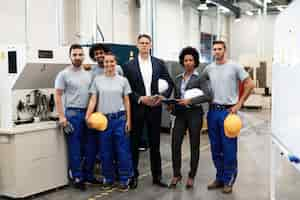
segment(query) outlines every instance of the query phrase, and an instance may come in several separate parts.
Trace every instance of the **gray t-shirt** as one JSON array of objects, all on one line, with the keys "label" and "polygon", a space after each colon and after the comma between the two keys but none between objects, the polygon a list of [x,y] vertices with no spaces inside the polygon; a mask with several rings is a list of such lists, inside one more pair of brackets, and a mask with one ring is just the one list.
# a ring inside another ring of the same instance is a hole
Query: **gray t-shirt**
[{"label": "gray t-shirt", "polygon": [[98,75],[100,76],[96,76],[92,84],[90,89],[90,93],[98,96],[97,111],[100,112],[107,114],[108,113],[114,113],[125,110],[123,99],[123,97],[128,95],[131,93],[131,89],[128,80],[124,77],[117,75],[110,77],[103,75]]},{"label": "gray t-shirt", "polygon": [[91,74],[83,69],[78,70],[74,70],[74,66],[69,66],[66,68],[57,75],[55,82],[55,88],[63,90],[64,100],[64,106],[68,108],[68,107],[79,108],[86,108],[88,104],[89,96],[89,88],[91,84],[92,80]]},{"label": "gray t-shirt", "polygon": [[242,66],[232,61],[227,61],[225,64],[219,65],[214,62],[209,65],[205,68],[203,72],[203,76],[207,76],[210,80],[211,86],[213,93],[213,103],[228,105],[232,105],[237,103],[238,101],[238,80],[242,81],[246,79],[249,75],[244,69]]},{"label": "gray t-shirt", "polygon": [[[97,63],[96,65],[93,65],[90,72],[91,72],[93,79],[98,75],[100,75],[104,74],[104,69],[103,67],[99,67]],[[122,69],[120,65],[116,65],[116,70],[117,74],[123,76],[124,74]]]}]

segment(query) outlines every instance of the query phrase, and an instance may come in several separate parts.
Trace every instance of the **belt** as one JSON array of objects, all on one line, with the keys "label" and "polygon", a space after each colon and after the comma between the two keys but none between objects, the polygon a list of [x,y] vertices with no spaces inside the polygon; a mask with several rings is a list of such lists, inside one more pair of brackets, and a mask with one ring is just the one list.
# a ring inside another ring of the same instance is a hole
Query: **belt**
[{"label": "belt", "polygon": [[79,111],[86,111],[86,108],[79,108],[71,107],[67,107],[66,110],[70,110]]},{"label": "belt", "polygon": [[109,119],[117,119],[125,115],[126,112],[124,111],[118,111],[120,112],[112,113],[108,113],[104,115]]},{"label": "belt", "polygon": [[226,110],[232,107],[233,106],[235,105],[231,105],[217,104],[210,104],[209,107],[209,109],[214,110]]}]

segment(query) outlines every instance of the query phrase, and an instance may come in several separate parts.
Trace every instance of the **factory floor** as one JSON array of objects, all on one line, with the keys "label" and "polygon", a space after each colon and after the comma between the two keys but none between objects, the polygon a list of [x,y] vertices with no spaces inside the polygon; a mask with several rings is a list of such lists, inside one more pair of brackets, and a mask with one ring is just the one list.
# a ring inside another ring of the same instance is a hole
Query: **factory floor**
[{"label": "factory floor", "polygon": [[[208,136],[204,134],[201,136],[200,161],[198,172],[195,182],[194,190],[186,190],[184,186],[189,167],[189,148],[187,138],[185,138],[185,142],[183,148],[183,156],[182,173],[184,176],[184,182],[175,189],[160,188],[152,185],[149,162],[148,152],[143,152],[141,157],[140,168],[141,174],[138,188],[125,193],[121,193],[116,191],[103,192],[99,187],[88,187],[87,191],[81,192],[70,187],[66,187],[51,191],[31,197],[28,199],[39,200],[112,200],[150,200],[154,199],[165,200],[179,200],[184,199],[197,200],[201,199],[210,200],[266,200],[270,199],[269,190],[270,192],[270,164],[269,160],[270,156],[270,110],[244,110],[240,113],[243,119],[244,125],[239,141],[239,174],[232,194],[222,194],[221,190],[208,191],[206,187],[208,183],[215,177],[215,170],[211,158]],[[285,184],[296,184],[285,176],[278,172],[278,177],[276,184],[276,199],[282,199],[297,200],[297,189],[293,189]],[[168,182],[172,176],[170,144],[170,136],[167,134],[161,134],[161,151],[162,155],[164,180]],[[297,177],[300,180],[298,173],[286,163],[282,162],[281,169],[290,171],[286,172],[293,177]],[[288,193],[291,192],[295,192],[294,196]],[[2,200],[7,198],[0,198]]]}]

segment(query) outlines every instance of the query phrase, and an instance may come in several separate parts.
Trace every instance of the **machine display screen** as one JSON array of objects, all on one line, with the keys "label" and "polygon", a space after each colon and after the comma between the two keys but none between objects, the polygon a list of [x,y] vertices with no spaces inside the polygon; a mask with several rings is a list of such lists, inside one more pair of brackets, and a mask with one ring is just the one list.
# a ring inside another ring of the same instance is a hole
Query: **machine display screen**
[{"label": "machine display screen", "polygon": [[49,59],[53,59],[53,51],[49,50],[38,50],[38,57],[40,58]]},{"label": "machine display screen", "polygon": [[8,51],[8,73],[17,73],[17,56],[16,51]]}]

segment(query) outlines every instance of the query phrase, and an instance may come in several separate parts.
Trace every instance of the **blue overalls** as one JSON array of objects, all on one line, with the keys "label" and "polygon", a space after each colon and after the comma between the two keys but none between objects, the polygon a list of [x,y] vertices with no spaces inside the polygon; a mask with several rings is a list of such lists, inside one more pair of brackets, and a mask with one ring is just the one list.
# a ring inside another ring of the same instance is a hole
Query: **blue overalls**
[{"label": "blue overalls", "polygon": [[71,133],[66,136],[68,145],[69,168],[69,175],[71,179],[76,180],[74,179],[79,179],[79,181],[83,181],[84,179],[83,164],[84,146],[84,135],[87,128],[86,127],[85,117],[86,109],[78,108],[66,108],[65,113],[66,118],[72,125],[74,129],[72,133]]},{"label": "blue overalls", "polygon": [[229,138],[225,135],[224,130],[224,121],[227,115],[229,114],[228,109],[230,106],[221,105],[215,104],[210,105],[208,115],[207,113],[208,130],[211,147],[212,158],[217,172],[216,176],[216,180],[227,185],[232,186],[236,179],[238,170],[237,167],[237,138]]},{"label": "blue overalls", "polygon": [[[99,132],[99,139],[101,144],[100,146],[100,150],[102,169],[102,173],[104,177],[104,183],[113,184],[115,180],[115,167],[117,167],[119,177],[119,181],[121,185],[128,185],[129,179],[133,176],[132,159],[130,151],[130,141],[129,137],[125,132],[126,116],[124,110],[116,113],[106,114],[106,116],[108,119],[108,129],[102,132]],[[117,161],[115,166],[114,161]]]},{"label": "blue overalls", "polygon": [[67,119],[72,125],[74,129],[72,133],[67,136],[69,163],[70,178],[74,180],[77,178],[81,181],[91,181],[95,180],[94,173],[94,165],[96,157],[97,150],[97,146],[93,145],[89,146],[89,144],[94,144],[98,137],[98,133],[94,130],[88,128],[85,119],[86,109],[78,108],[66,108],[65,114]]},{"label": "blue overalls", "polygon": [[84,144],[85,150],[85,157],[84,168],[85,178],[84,176],[85,181],[91,181],[95,180],[94,171],[95,164],[97,157],[98,150],[99,146],[99,142],[98,135],[99,134],[97,130],[87,128],[85,140],[85,146]]}]

